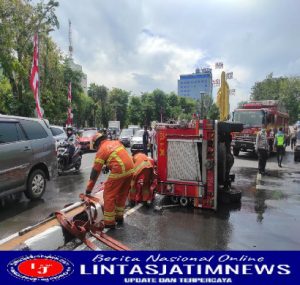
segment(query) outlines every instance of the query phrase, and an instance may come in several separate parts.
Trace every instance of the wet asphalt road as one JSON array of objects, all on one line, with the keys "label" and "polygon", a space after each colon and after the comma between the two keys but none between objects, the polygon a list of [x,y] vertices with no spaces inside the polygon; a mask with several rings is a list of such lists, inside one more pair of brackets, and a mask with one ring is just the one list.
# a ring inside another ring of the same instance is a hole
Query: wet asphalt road
[{"label": "wet asphalt road", "polygon": [[[232,186],[243,191],[241,203],[232,205],[220,205],[217,212],[206,210],[174,206],[160,210],[155,206],[170,205],[169,199],[156,195],[155,203],[154,207],[139,207],[125,219],[124,225],[108,233],[133,249],[142,250],[162,249],[167,250],[300,250],[300,163],[295,163],[291,152],[287,151],[283,164],[283,168],[279,169],[276,162],[276,157],[271,157],[266,166],[271,176],[264,177],[259,186],[256,187],[257,159],[249,154],[242,154],[237,158],[232,172],[236,174],[236,180]],[[5,237],[27,226],[32,225],[67,204],[78,201],[78,194],[84,191],[89,175],[95,153],[84,154],[82,168],[79,174],[72,173],[59,177],[55,181],[48,183],[46,192],[41,201],[35,202],[30,202],[23,197],[19,202],[6,204],[0,208],[0,238]],[[100,179],[104,179],[103,174]]]}]

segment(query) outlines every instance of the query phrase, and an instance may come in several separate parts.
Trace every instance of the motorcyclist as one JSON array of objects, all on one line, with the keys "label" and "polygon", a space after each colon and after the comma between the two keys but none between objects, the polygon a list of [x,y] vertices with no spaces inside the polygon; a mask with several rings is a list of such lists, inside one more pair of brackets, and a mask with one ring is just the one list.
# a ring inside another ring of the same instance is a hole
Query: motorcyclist
[{"label": "motorcyclist", "polygon": [[66,142],[68,143],[69,159],[69,163],[71,163],[73,155],[75,151],[76,136],[75,136],[73,128],[69,126],[68,128],[67,126],[67,138]]}]

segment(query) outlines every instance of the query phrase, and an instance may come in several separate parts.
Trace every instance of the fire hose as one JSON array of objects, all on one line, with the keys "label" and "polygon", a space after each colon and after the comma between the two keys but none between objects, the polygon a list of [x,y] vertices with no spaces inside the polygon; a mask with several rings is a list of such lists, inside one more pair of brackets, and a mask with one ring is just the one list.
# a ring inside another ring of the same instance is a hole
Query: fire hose
[{"label": "fire hose", "polygon": [[97,198],[90,195],[80,194],[80,198],[83,200],[85,208],[85,212],[87,215],[87,221],[77,219],[71,219],[67,217],[63,213],[59,211],[55,213],[57,219],[60,223],[62,227],[75,237],[79,239],[91,249],[94,250],[98,250],[99,248],[92,241],[88,239],[88,233],[89,234],[98,240],[106,245],[111,248],[119,251],[130,250],[129,248],[113,238],[103,232],[104,226],[103,222],[97,220],[97,205],[100,205],[100,200]]}]

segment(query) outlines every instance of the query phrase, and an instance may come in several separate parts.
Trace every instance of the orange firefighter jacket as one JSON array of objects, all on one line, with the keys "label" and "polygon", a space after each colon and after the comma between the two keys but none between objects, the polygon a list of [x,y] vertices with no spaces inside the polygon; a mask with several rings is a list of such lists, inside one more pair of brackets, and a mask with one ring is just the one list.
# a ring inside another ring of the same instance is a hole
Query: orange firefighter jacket
[{"label": "orange firefighter jacket", "polygon": [[153,160],[151,159],[149,159],[149,157],[143,153],[138,153],[133,156],[134,165],[135,169],[134,167],[135,172],[134,173],[134,177],[137,177],[143,169],[148,168],[153,168]]},{"label": "orange firefighter jacket", "polygon": [[134,167],[132,159],[122,144],[118,140],[113,141],[107,140],[101,141],[101,143],[96,155],[92,172],[90,179],[87,186],[87,190],[93,191],[92,190],[104,164],[109,168],[110,172],[109,179],[118,179],[127,177],[133,174],[134,170]]}]

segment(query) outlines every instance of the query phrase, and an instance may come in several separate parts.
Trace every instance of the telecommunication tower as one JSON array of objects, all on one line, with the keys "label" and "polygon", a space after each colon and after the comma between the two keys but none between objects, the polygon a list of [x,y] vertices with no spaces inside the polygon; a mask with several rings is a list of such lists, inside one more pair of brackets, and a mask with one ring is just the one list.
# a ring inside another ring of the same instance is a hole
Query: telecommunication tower
[{"label": "telecommunication tower", "polygon": [[72,39],[72,35],[71,22],[69,18],[69,58],[72,59],[73,50]]}]

